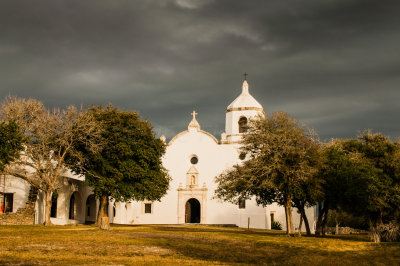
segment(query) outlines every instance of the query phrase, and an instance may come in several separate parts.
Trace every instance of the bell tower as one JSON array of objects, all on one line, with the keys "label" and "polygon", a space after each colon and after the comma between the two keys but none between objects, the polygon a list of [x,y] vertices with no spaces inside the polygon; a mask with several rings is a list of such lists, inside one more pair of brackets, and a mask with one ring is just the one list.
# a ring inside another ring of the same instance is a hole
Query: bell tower
[{"label": "bell tower", "polygon": [[221,136],[221,142],[226,143],[235,143],[240,142],[242,135],[247,132],[247,124],[250,118],[252,118],[260,114],[263,116],[265,115],[265,111],[261,105],[249,92],[249,86],[247,80],[246,81],[247,75],[245,72],[245,78],[242,85],[242,91],[240,95],[227,107],[226,112],[226,117],[225,132]]}]

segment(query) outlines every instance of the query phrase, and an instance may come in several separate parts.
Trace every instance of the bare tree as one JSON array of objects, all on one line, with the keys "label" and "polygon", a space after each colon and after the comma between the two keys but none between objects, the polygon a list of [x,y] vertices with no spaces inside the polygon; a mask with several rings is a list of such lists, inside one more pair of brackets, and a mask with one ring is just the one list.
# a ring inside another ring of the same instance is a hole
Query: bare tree
[{"label": "bare tree", "polygon": [[1,117],[2,121],[15,121],[19,126],[25,135],[27,139],[22,155],[18,158],[6,169],[6,173],[20,178],[27,181],[31,185],[44,192],[46,196],[45,219],[45,225],[50,225],[51,196],[53,191],[60,187],[63,178],[67,178],[65,174],[68,170],[68,166],[66,163],[66,156],[73,156],[79,159],[84,159],[82,155],[75,147],[76,142],[82,143],[90,149],[94,151],[100,149],[99,139],[101,132],[101,127],[91,114],[83,110],[79,110],[75,107],[71,106],[64,110],[57,109],[51,110],[46,109],[40,101],[33,99],[24,99],[8,96],[2,104]]}]

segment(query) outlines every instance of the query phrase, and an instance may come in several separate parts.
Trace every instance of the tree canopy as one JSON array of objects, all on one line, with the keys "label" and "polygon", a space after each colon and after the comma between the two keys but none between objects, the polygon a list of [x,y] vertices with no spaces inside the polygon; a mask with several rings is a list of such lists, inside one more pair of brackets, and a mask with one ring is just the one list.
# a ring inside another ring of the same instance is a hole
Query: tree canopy
[{"label": "tree canopy", "polygon": [[380,236],[379,227],[384,224],[400,218],[398,205],[400,207],[400,147],[399,143],[390,141],[388,137],[366,131],[356,139],[338,140],[331,143],[324,148],[324,163],[320,170],[320,176],[325,180],[324,187],[324,197],[319,206],[319,215],[317,223],[317,234],[323,234],[329,210],[342,210],[363,217],[369,221],[371,239],[376,242],[380,242]]},{"label": "tree canopy", "polygon": [[19,158],[25,139],[18,126],[13,120],[8,122],[1,122],[0,125],[0,171],[4,171],[5,167],[10,164],[14,160]]},{"label": "tree canopy", "polygon": [[71,106],[64,110],[56,109],[50,110],[46,109],[42,102],[32,99],[25,99],[10,96],[2,103],[1,116],[2,120],[17,124],[21,134],[23,134],[25,139],[23,154],[11,164],[5,171],[6,173],[20,178],[26,181],[32,186],[46,193],[45,225],[51,225],[50,217],[51,197],[52,192],[60,187],[68,167],[65,160],[67,155],[77,158],[83,158],[75,148],[75,143],[83,143],[87,149],[94,150],[98,149],[98,139],[95,137],[100,133],[101,129],[90,114]]},{"label": "tree canopy", "polygon": [[316,227],[316,235],[325,235],[325,226],[327,222],[329,210],[349,209],[353,209],[356,202],[356,197],[364,197],[367,192],[367,179],[376,174],[376,169],[359,153],[349,152],[343,148],[345,141],[341,140],[334,140],[324,145],[322,156],[323,162],[319,170],[318,174],[324,181],[322,186],[323,196],[318,205],[318,217]]},{"label": "tree canopy", "polygon": [[[275,202],[285,207],[287,234],[294,234],[294,228],[292,218],[292,205],[296,198],[304,203],[308,200],[314,200],[314,193],[318,195],[318,189],[320,182],[315,175],[318,169],[319,159],[319,144],[313,133],[303,126],[299,125],[298,121],[292,118],[287,113],[277,112],[266,118],[259,117],[250,121],[248,131],[243,137],[242,151],[249,155],[249,159],[241,165],[237,165],[215,178],[218,185],[216,192],[216,197],[236,203],[240,197],[248,197],[255,196],[257,203],[264,206]],[[303,191],[306,187],[310,191]]]},{"label": "tree canopy", "polygon": [[79,148],[83,153],[85,157],[85,162],[82,168],[75,168],[76,172],[85,174],[87,182],[93,189],[95,196],[100,199],[100,208],[98,217],[98,221],[107,215],[106,210],[108,199],[112,198],[118,201],[143,200],[149,200],[153,201],[158,200],[165,194],[169,186],[170,177],[162,166],[161,158],[165,151],[165,145],[161,140],[156,138],[150,122],[141,119],[137,112],[123,111],[111,105],[105,108],[93,106],[89,111],[103,128],[102,136],[104,143],[100,152],[93,152],[81,146]]}]

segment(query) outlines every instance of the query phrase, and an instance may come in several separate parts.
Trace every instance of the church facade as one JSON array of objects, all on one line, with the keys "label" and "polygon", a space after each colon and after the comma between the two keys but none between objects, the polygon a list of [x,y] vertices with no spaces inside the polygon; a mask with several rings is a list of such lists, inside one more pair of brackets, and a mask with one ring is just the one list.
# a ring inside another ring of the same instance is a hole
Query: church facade
[{"label": "church facade", "polygon": [[[264,229],[270,229],[273,221],[281,222],[282,229],[286,229],[284,208],[275,204],[264,207],[257,205],[254,199],[240,201],[238,205],[224,202],[214,197],[214,192],[216,188],[215,177],[236,164],[240,164],[245,158],[240,153],[240,143],[242,135],[246,133],[248,119],[260,115],[264,116],[265,112],[261,104],[250,94],[248,82],[244,80],[241,93],[226,109],[225,131],[219,140],[211,134],[203,130],[196,118],[197,114],[194,110],[187,129],[178,134],[167,143],[166,153],[163,158],[163,164],[172,178],[169,189],[160,202],[109,202],[109,216],[111,222],[119,224],[184,224],[188,223],[236,225],[240,227],[246,227]],[[91,193],[91,189],[84,182],[82,177],[72,175],[63,181],[62,188],[53,196],[52,213],[52,223],[57,224],[75,224],[95,221],[98,207],[98,203]],[[28,196],[29,186],[22,181],[11,177],[7,177],[6,187],[6,194],[13,203],[13,210],[22,207]],[[36,223],[42,223],[44,219],[44,204],[43,195],[39,194],[35,209],[35,217]],[[315,220],[315,208],[308,208],[306,212],[311,226]],[[299,215],[294,208],[293,213],[295,227],[299,223]],[[165,136],[160,138],[166,143]]]}]

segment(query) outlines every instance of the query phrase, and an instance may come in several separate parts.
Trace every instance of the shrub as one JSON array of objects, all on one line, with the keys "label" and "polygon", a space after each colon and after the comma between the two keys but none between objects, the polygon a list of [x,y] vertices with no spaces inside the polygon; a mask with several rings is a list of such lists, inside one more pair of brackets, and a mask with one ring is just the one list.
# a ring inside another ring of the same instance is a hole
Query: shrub
[{"label": "shrub", "polygon": [[393,242],[400,241],[400,225],[394,221],[389,222],[391,223],[381,225],[379,228],[379,229],[381,236],[381,241],[386,242]]},{"label": "shrub", "polygon": [[271,224],[271,229],[278,230],[282,230],[282,226],[280,222],[276,221],[273,221]]}]

